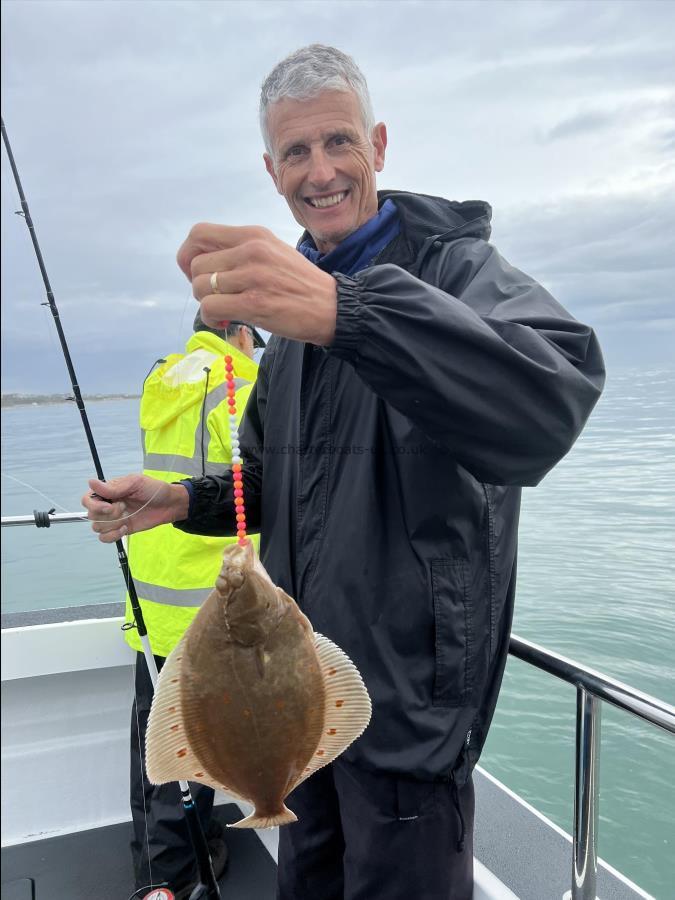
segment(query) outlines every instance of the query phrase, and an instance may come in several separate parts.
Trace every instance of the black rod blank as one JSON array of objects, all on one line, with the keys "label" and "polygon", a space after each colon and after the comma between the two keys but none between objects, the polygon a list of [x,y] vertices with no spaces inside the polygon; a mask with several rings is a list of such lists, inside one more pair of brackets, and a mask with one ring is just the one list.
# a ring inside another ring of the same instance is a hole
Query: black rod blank
[{"label": "black rod blank", "polygon": [[[22,213],[29,231],[46,291],[49,305],[55,324],[71,382],[75,401],[79,411],[98,479],[105,482],[105,478],[76,375],[58,310],[45,265],[28,205],[6,131],[3,118],[0,122],[2,135],[22,207]],[[146,637],[147,631],[137,594],[130,570],[127,555],[122,540],[116,542],[118,558],[130,599],[139,636]]]},{"label": "black rod blank", "polygon": [[[79,410],[98,479],[105,482],[104,475],[69,350],[35,230],[4,124],[4,119],[0,119],[2,138],[7,153],[22,207],[21,213],[28,227],[47,295],[49,305],[56,327],[71,382],[75,401]],[[221,895],[214,875],[207,843],[194,803],[187,787],[184,791],[181,784],[183,807],[193,844],[201,882],[193,893],[193,898],[203,897],[207,900],[219,900]],[[151,670],[154,664],[142,612],[129,566],[128,559],[122,540],[115,541],[119,563],[128,592],[139,636],[143,638],[144,654],[149,657],[148,665]]]}]

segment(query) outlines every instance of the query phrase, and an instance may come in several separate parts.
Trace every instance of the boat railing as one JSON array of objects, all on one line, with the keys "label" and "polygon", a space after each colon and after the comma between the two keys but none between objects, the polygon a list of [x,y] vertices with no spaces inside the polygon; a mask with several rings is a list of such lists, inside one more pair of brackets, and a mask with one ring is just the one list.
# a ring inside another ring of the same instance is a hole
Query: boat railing
[{"label": "boat railing", "polygon": [[511,655],[574,686],[576,690],[575,784],[574,791],[572,889],[566,896],[574,900],[596,900],[601,716],[602,702],[606,702],[647,722],[675,735],[675,707],[562,656],[512,634],[509,651]]},{"label": "boat railing", "polygon": [[[574,803],[572,846],[573,850],[572,889],[565,897],[574,900],[596,900],[598,845],[600,739],[602,702],[606,702],[670,733],[675,735],[675,707],[569,659],[512,634],[509,651],[511,655],[574,686],[577,694],[576,719]],[[35,525],[48,528],[52,524],[83,521],[84,513],[55,514],[53,510],[47,512],[34,511],[34,515],[2,517],[1,526]]]},{"label": "boat railing", "polygon": [[57,513],[53,510],[46,512],[34,511],[33,515],[12,516],[2,517],[1,522],[1,527],[15,527],[24,526],[49,527],[53,524],[81,522],[87,522],[87,512],[72,513],[68,512],[64,513]]}]

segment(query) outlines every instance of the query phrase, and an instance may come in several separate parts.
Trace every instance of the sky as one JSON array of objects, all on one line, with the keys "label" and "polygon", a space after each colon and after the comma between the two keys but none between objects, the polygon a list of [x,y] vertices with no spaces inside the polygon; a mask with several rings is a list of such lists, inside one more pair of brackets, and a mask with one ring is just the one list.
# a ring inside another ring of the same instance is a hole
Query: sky
[{"label": "sky", "polygon": [[[260,84],[277,61],[312,41],[335,45],[353,56],[368,80],[376,116],[388,125],[389,145],[379,187],[422,192],[457,200],[484,199],[493,205],[493,243],[510,262],[542,282],[573,315],[597,329],[609,367],[656,366],[671,362],[675,335],[675,59],[675,2],[557,2],[469,2],[360,0],[281,2],[50,0],[5,0],[2,5],[2,110],[82,392],[137,393],[153,359],[184,348],[196,309],[190,286],[175,264],[175,253],[194,223],[261,224],[294,245],[300,231],[264,169],[257,117]],[[3,147],[2,156],[2,392],[62,393],[70,384],[27,229],[14,211],[20,207]]]}]

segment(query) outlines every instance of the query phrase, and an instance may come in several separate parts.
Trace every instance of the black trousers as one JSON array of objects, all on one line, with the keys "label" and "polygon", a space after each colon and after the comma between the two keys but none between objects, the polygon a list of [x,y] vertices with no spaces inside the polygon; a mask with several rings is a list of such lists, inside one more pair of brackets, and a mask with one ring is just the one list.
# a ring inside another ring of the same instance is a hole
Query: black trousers
[{"label": "black trousers", "polygon": [[[198,874],[191,841],[183,814],[180,791],[177,782],[153,787],[145,776],[145,736],[153,693],[151,680],[143,654],[137,653],[135,685],[136,696],[131,717],[130,798],[134,834],[131,846],[137,888],[150,884],[150,866],[154,883],[168,882],[173,890],[177,890],[195,881]],[[201,784],[190,782],[191,792],[197,806],[204,831],[208,832],[214,798],[213,790]],[[164,657],[154,657],[160,670],[165,661]],[[143,761],[138,749],[142,747]]]},{"label": "black trousers", "polygon": [[312,776],[288,796],[286,803],[298,816],[298,822],[280,828],[277,900],[470,900],[473,893],[473,849],[474,793],[472,780],[457,790],[452,783],[426,782],[367,772],[339,759]]}]

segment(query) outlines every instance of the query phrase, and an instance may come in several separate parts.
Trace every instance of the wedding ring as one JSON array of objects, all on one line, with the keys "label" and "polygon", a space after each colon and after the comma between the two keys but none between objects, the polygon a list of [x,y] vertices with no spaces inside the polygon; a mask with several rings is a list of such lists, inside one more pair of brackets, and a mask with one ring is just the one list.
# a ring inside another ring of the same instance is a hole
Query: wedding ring
[{"label": "wedding ring", "polygon": [[210,283],[212,291],[215,295],[221,293],[218,287],[217,277],[219,273],[213,272],[210,278]]}]

